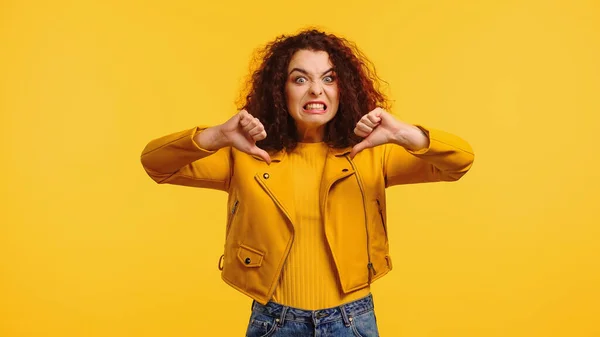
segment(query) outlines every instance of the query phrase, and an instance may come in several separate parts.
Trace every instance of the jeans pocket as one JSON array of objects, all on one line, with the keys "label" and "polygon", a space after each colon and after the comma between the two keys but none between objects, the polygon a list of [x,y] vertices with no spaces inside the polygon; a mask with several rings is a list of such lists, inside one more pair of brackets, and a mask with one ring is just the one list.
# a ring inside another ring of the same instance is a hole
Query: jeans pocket
[{"label": "jeans pocket", "polygon": [[374,312],[372,310],[365,313],[352,317],[351,322],[351,327],[353,332],[356,337],[377,337],[379,336],[376,319]]},{"label": "jeans pocket", "polygon": [[267,337],[272,335],[276,332],[277,327],[275,319],[269,316],[253,312],[250,318],[246,334],[246,337]]}]

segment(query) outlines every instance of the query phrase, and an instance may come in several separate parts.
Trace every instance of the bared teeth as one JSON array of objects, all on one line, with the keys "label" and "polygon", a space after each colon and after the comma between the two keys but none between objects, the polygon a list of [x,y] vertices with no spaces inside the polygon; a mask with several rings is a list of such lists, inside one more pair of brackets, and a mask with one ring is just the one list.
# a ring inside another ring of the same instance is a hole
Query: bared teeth
[{"label": "bared teeth", "polygon": [[325,109],[325,105],[324,104],[316,103],[311,103],[306,105],[306,109],[311,110],[323,110]]}]

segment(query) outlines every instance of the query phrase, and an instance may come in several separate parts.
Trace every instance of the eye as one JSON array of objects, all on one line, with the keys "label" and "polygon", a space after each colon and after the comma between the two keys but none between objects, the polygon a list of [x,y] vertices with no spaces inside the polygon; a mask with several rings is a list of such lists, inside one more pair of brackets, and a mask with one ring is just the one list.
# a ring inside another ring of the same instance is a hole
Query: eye
[{"label": "eye", "polygon": [[298,77],[295,79],[295,83],[301,84],[306,83],[307,79],[306,81],[306,78],[302,77]]},{"label": "eye", "polygon": [[335,78],[332,76],[327,76],[323,78],[323,81],[326,83],[331,83],[335,81]]}]

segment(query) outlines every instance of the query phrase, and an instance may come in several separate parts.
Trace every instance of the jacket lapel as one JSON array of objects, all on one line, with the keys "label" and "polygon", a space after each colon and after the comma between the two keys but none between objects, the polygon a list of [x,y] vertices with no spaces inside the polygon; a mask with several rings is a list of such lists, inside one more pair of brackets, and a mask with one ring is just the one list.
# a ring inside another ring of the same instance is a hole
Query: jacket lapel
[{"label": "jacket lapel", "polygon": [[[255,175],[255,179],[272,199],[289,220],[293,227],[295,221],[294,192],[289,182],[289,167],[284,160],[286,156],[285,150],[271,154],[272,164],[263,170]],[[325,217],[325,208],[329,191],[334,184],[341,179],[356,174],[346,155],[351,152],[351,147],[338,149],[334,148],[329,149],[326,160],[320,185],[319,196],[321,214]],[[257,157],[254,158],[262,160]]]},{"label": "jacket lapel", "polygon": [[[292,231],[295,218],[294,193],[289,182],[289,168],[284,160],[286,156],[285,150],[270,154],[272,163],[261,171],[256,173],[255,179],[259,184],[271,198],[286,217],[292,226]],[[256,159],[263,160],[258,158]]]},{"label": "jacket lapel", "polygon": [[340,149],[330,148],[325,165],[321,183],[320,186],[319,197],[321,208],[321,213],[325,220],[325,208],[329,191],[334,184],[341,179],[349,176],[355,173],[353,168],[346,156],[351,150],[351,148],[344,148]]}]

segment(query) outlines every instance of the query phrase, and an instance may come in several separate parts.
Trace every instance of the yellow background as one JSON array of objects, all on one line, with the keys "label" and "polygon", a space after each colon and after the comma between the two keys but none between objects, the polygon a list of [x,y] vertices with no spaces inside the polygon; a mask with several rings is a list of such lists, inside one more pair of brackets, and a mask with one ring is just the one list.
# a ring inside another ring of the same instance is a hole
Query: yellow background
[{"label": "yellow background", "polygon": [[150,139],[201,124],[219,124],[235,112],[235,101],[254,49],[278,35],[313,25],[352,39],[373,60],[394,101],[393,112],[403,120],[453,132],[469,140],[476,152],[475,166],[460,182],[399,187],[389,190],[389,219],[394,271],[373,286],[381,335],[405,337],[567,337],[600,336],[600,246],[598,130],[600,119],[600,5],[598,1],[370,1],[170,1],[0,1],[0,106],[1,116],[0,337],[243,336],[250,311],[250,300],[222,283],[217,264],[224,243],[225,193],[156,184],[146,176],[139,162],[140,151]]}]

